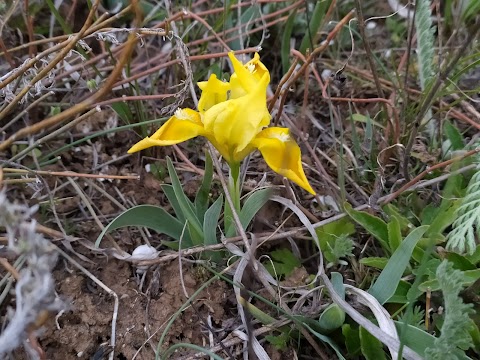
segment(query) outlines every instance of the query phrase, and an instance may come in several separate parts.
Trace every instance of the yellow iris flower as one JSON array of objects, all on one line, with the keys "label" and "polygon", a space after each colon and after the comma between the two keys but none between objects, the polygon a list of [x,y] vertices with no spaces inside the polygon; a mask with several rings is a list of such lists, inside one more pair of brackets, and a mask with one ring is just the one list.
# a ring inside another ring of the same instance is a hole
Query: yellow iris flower
[{"label": "yellow iris flower", "polygon": [[269,166],[272,170],[294,182],[312,194],[315,194],[306,177],[302,168],[300,148],[290,135],[288,128],[268,127],[271,117],[267,109],[266,94],[270,79],[270,75],[266,67],[260,61],[259,55],[255,54],[254,58],[246,64],[241,64],[231,51],[228,55],[234,67],[234,71],[229,82],[222,82],[213,73],[208,81],[197,83],[202,92],[198,105],[198,111],[188,108],[180,109],[151,136],[140,141],[130,148],[128,153],[136,152],[153,146],[166,146],[176,144],[198,136],[202,136],[208,139],[230,165],[239,163],[251,152],[258,149]]}]

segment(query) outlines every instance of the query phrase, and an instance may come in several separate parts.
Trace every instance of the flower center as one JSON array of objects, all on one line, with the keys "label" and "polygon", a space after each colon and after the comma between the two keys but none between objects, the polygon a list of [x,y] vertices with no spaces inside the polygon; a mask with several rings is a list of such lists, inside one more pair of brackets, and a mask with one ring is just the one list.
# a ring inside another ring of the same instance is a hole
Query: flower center
[{"label": "flower center", "polygon": [[290,135],[285,133],[281,133],[283,134],[277,134],[273,135],[273,137],[281,141],[282,142],[286,142],[290,139]]},{"label": "flower center", "polygon": [[194,121],[194,118],[186,111],[184,109],[178,108],[175,112],[174,114],[177,119],[181,120]]},{"label": "flower center", "polygon": [[256,70],[255,68],[255,64],[251,63],[250,64],[246,64],[246,66],[249,72],[253,74]]}]

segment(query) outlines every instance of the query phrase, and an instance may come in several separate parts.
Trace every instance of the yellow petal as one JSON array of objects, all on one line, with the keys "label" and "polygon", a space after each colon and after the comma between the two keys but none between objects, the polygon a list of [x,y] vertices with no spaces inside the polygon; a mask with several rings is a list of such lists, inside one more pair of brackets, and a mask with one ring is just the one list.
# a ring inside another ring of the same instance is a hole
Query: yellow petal
[{"label": "yellow petal", "polygon": [[253,87],[252,92],[237,99],[232,99],[218,104],[210,108],[204,115],[203,119],[206,132],[212,135],[219,145],[227,149],[229,159],[236,161],[242,160],[240,153],[244,158],[244,150],[254,138],[270,121],[270,115],[266,106],[266,88],[268,84],[268,78],[266,75]]},{"label": "yellow petal", "polygon": [[197,83],[202,92],[198,105],[198,110],[202,113],[206,111],[213,106],[221,102],[226,101],[228,97],[228,93],[230,89],[230,84],[222,81],[217,78],[215,74],[212,74],[207,82],[199,82]]},{"label": "yellow petal", "polygon": [[234,68],[234,74],[232,74],[230,81],[232,88],[232,99],[241,96],[242,90],[247,93],[251,92],[260,81],[266,76],[267,78],[267,86],[270,80],[270,76],[268,71],[264,65],[260,62],[258,53],[256,53],[253,59],[244,65],[238,60],[236,58],[232,51],[228,55]]},{"label": "yellow petal", "polygon": [[257,80],[261,79],[265,73],[269,73],[268,70],[264,64],[260,61],[260,57],[258,53],[254,53],[254,58],[245,64],[244,67],[252,73]]},{"label": "yellow petal", "polygon": [[128,153],[132,153],[154,146],[166,146],[179,143],[203,134],[205,133],[200,117],[200,114],[194,110],[186,108],[187,109],[178,109],[172,117],[159,128],[151,137],[147,137],[137,143],[128,150]]},{"label": "yellow petal", "polygon": [[258,134],[252,143],[261,153],[269,167],[274,171],[283,176],[289,179],[312,194],[316,193],[309,184],[304,172],[301,161],[301,154],[300,149],[296,142],[291,138],[288,128],[271,127],[265,129]]}]

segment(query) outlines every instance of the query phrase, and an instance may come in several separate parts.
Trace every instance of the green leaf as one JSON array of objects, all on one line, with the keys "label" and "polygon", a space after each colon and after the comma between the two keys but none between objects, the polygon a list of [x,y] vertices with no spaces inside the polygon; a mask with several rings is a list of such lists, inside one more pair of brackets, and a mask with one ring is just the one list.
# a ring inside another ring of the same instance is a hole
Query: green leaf
[{"label": "green leaf", "polygon": [[333,303],[328,306],[321,314],[319,320],[319,325],[322,332],[329,333],[339,328],[344,324],[345,320],[345,312],[337,304]]},{"label": "green leaf", "polygon": [[62,28],[63,33],[66,34],[72,34],[72,32],[71,28],[65,21],[62,16],[57,9],[54,4],[51,0],[46,0],[46,2],[48,6],[50,11],[58,22]]},{"label": "green leaf", "polygon": [[[217,229],[223,202],[223,195],[220,196],[205,213],[203,223],[204,245],[214,245],[218,243],[217,234]],[[221,254],[217,252],[211,251],[206,255],[213,260],[211,261],[217,262],[221,261]]]},{"label": "green leaf", "polygon": [[384,257],[368,257],[360,259],[360,263],[365,265],[371,267],[379,269],[384,269],[388,263],[389,259]]},{"label": "green leaf", "polygon": [[385,352],[384,352],[382,343],[372,335],[368,331],[362,327],[360,327],[360,336],[361,350],[366,360],[386,360]]},{"label": "green leaf", "polygon": [[[303,38],[300,46],[299,51],[305,55],[307,48],[310,48],[315,45],[314,40],[317,33],[321,25],[323,18],[325,15],[330,4],[330,0],[323,1],[317,1],[310,20],[309,27]],[[314,49],[310,49],[311,51]]]},{"label": "green leaf", "polygon": [[447,253],[446,255],[446,259],[453,264],[453,267],[461,271],[474,270],[476,269],[476,266],[469,261],[466,257],[456,253]]},{"label": "green leaf", "polygon": [[[397,321],[394,321],[398,333],[400,338],[404,345],[405,345],[414,351],[418,354],[423,358],[425,355],[425,351],[427,348],[432,346],[435,340],[435,337],[424,331],[414,326]],[[405,333],[402,329],[406,328]]]},{"label": "green leaf", "polygon": [[168,184],[162,184],[161,187],[166,196],[168,200],[168,202],[172,207],[174,211],[176,216],[179,220],[181,223],[185,223],[186,219],[185,215],[184,215],[176,196],[173,186]]},{"label": "green leaf", "polygon": [[381,219],[365,212],[359,211],[353,209],[349,203],[345,203],[344,208],[347,213],[354,221],[360,225],[378,240],[381,244],[384,249],[389,250],[388,235],[388,228],[386,223]]},{"label": "green leaf", "polygon": [[[462,272],[462,278],[461,280],[462,286],[466,287],[470,286],[475,282],[480,279],[480,269],[476,269],[474,270],[470,270]],[[440,290],[440,286],[437,279],[436,278],[431,280],[426,281],[419,285],[419,290],[425,292],[429,289],[432,291],[435,291]]]},{"label": "green leaf", "polygon": [[[241,8],[242,10],[241,18],[236,18],[236,26],[242,26],[244,32],[247,33],[256,21],[260,15],[259,10],[260,5],[254,6],[253,4],[247,7]],[[237,37],[228,43],[229,47],[233,50],[238,50],[242,49],[243,45],[240,37]],[[228,26],[227,24],[227,28],[233,28],[233,26]],[[232,14],[237,14],[236,9]]]},{"label": "green leaf", "polygon": [[290,42],[291,40],[293,27],[295,22],[297,13],[296,8],[289,16],[284,26],[283,31],[281,47],[281,56],[283,73],[285,74],[288,72],[290,65],[290,49],[291,47]]},{"label": "green leaf", "polygon": [[461,134],[457,128],[447,119],[446,119],[444,123],[444,130],[445,134],[449,140],[451,145],[451,149],[454,150],[462,150],[464,147],[463,138]]},{"label": "green leaf", "polygon": [[411,284],[405,281],[401,280],[398,285],[396,290],[395,291],[394,295],[389,298],[388,303],[406,304],[409,302],[407,298],[407,295],[411,287]]},{"label": "green leaf", "polygon": [[167,157],[167,164],[169,175],[171,179],[173,188],[180,208],[182,212],[188,221],[189,228],[192,239],[194,241],[194,245],[199,245],[202,243],[196,243],[203,238],[202,228],[200,222],[195,213],[194,207],[192,203],[185,194],[182,187],[175,169],[169,157]]},{"label": "green leaf", "polygon": [[[460,206],[461,200],[451,201],[453,200],[447,200],[442,202],[441,206],[437,210],[433,219],[430,223],[430,227],[424,236],[429,237],[434,234],[442,234],[445,229],[449,226],[456,220],[457,216],[456,212],[459,206]],[[427,223],[423,223],[423,225],[427,225]]]},{"label": "green leaf", "polygon": [[355,233],[355,226],[348,218],[344,217],[340,219],[327,224],[320,227],[316,228],[316,232],[319,238],[321,244],[326,242],[330,240],[334,240],[342,235],[350,235]]},{"label": "green leaf", "polygon": [[207,211],[209,200],[209,195],[211,187],[213,176],[213,163],[210,154],[206,151],[205,168],[204,176],[202,184],[197,193],[194,203],[195,208],[198,219],[202,222],[204,220],[205,212]]},{"label": "green leaf", "polygon": [[390,217],[395,216],[399,222],[401,231],[406,231],[411,228],[413,227],[413,226],[409,220],[401,214],[397,207],[391,204],[387,204],[382,208],[385,213]]},{"label": "green leaf", "polygon": [[344,300],[345,300],[345,287],[343,281],[343,277],[340,273],[336,272],[332,272],[331,275],[331,281],[336,293]]},{"label": "green leaf", "polygon": [[389,237],[389,245],[391,250],[394,251],[399,247],[402,241],[402,237],[400,225],[400,222],[396,216],[392,216],[390,221],[387,225]]},{"label": "green leaf", "polygon": [[420,239],[427,230],[429,226],[422,226],[413,230],[404,240],[388,261],[387,265],[368,292],[372,295],[382,304],[383,304],[394,294],[399,282],[409,263],[413,250]]},{"label": "green leaf", "polygon": [[334,241],[327,243],[328,247],[324,254],[325,257],[329,262],[326,267],[330,267],[337,264],[345,264],[345,262],[342,262],[341,258],[345,258],[353,255],[352,250],[353,252],[354,246],[354,242],[351,238],[346,235],[341,235]]},{"label": "green leaf", "polygon": [[[128,226],[135,226],[146,227],[153,230],[167,235],[179,241],[184,226],[182,223],[172,216],[161,207],[149,205],[139,205],[127,210],[118,216],[106,226],[98,237],[95,243],[95,246],[99,247],[101,241],[106,233],[108,233],[116,229]],[[187,243],[192,240],[188,239],[184,239]]]},{"label": "green leaf", "polygon": [[303,325],[313,334],[323,342],[328,344],[335,352],[339,360],[347,360],[343,356],[338,345],[336,344],[334,340],[329,337],[325,335],[323,335],[318,332],[314,330],[309,326],[305,324]]},{"label": "green leaf", "polygon": [[267,325],[273,324],[276,320],[276,319],[271,316],[254,305],[248,302],[241,295],[238,300],[241,305],[250,312],[250,313],[255,319],[259,320],[262,324]]},{"label": "green leaf", "polygon": [[[261,189],[256,191],[248,197],[243,206],[239,214],[240,221],[244,230],[249,225],[253,218],[263,206],[264,206],[271,196],[272,191],[269,187],[265,189]],[[231,237],[235,235],[235,226],[233,222],[226,232],[226,237]]]},{"label": "green leaf", "polygon": [[477,245],[475,250],[473,254],[471,255],[466,255],[466,257],[472,264],[477,265],[480,263],[480,245]]},{"label": "green leaf", "polygon": [[356,356],[360,353],[361,349],[361,347],[359,329],[353,329],[350,324],[344,324],[342,327],[342,333],[345,339],[345,344],[349,355],[352,356]]},{"label": "green leaf", "polygon": [[471,21],[473,24],[475,17],[477,17],[480,12],[480,2],[472,0],[467,2],[467,5],[463,7],[463,11],[462,16],[463,21],[467,23]]},{"label": "green leaf", "polygon": [[278,335],[267,335],[266,334],[265,339],[278,350],[282,351],[286,350],[290,339],[290,335],[285,331],[283,331]]},{"label": "green leaf", "polygon": [[205,237],[204,241],[205,245],[213,245],[218,243],[216,233],[219,219],[222,207],[223,199],[223,195],[222,194],[212,205],[206,212],[203,224],[203,232]]},{"label": "green leaf", "polygon": [[277,250],[272,251],[270,254],[272,261],[267,261],[265,264],[266,269],[274,276],[279,276],[290,275],[294,269],[301,266],[301,262],[288,248],[282,248]]},{"label": "green leaf", "polygon": [[450,176],[446,182],[443,189],[442,194],[444,201],[442,201],[442,206],[444,202],[452,201],[450,199],[463,197],[466,191],[467,183],[464,176],[461,174],[455,174],[457,175]]},{"label": "green leaf", "polygon": [[346,237],[355,233],[355,227],[349,218],[345,217],[320,227],[315,230],[319,239],[321,249],[327,261],[335,264],[339,259],[337,255],[345,256],[350,254],[340,254],[334,250],[342,250],[335,246],[341,244],[336,244],[338,240],[345,242],[346,247],[343,250],[348,250],[348,245]]},{"label": "green leaf", "polygon": [[124,122],[128,124],[132,122],[131,120],[133,119],[133,115],[129,107],[126,103],[121,102],[118,102],[110,104],[110,106],[115,112]]},{"label": "green leaf", "polygon": [[470,335],[474,344],[475,348],[475,352],[477,353],[477,356],[480,352],[480,330],[477,323],[478,323],[478,315],[473,315],[476,316],[477,316],[477,321],[471,320],[471,324],[470,326],[471,330],[470,331]]}]

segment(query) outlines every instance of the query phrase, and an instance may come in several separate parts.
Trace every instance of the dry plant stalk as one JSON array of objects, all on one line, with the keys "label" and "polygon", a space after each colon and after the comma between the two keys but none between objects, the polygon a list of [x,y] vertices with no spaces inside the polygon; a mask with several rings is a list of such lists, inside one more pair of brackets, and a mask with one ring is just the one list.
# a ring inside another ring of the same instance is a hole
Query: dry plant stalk
[{"label": "dry plant stalk", "polygon": [[3,358],[18,347],[23,345],[28,354],[33,358],[38,358],[42,357],[42,351],[31,339],[35,339],[42,322],[50,312],[57,312],[65,308],[65,304],[55,295],[55,284],[52,271],[57,259],[57,253],[52,245],[40,234],[35,231],[36,221],[30,218],[38,208],[9,202],[4,189],[0,193],[0,227],[5,227],[9,249],[19,255],[23,255],[26,259],[25,266],[19,272],[19,277],[15,288],[16,310],[9,308],[6,316],[8,323],[0,335],[0,358]]}]

